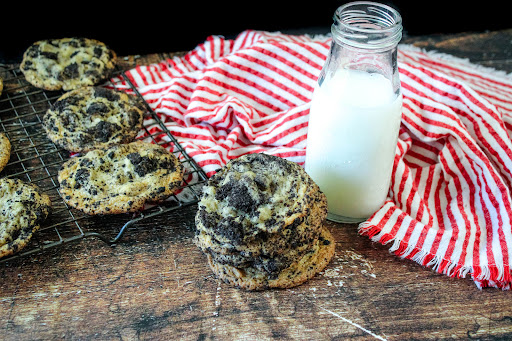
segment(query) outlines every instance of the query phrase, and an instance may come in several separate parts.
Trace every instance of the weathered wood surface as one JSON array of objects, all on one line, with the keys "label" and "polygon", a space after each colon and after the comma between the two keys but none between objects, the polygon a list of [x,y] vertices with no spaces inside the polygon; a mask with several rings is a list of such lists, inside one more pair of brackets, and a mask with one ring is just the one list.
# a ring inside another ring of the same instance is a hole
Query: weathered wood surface
[{"label": "weathered wood surface", "polygon": [[[220,282],[211,274],[205,258],[192,242],[194,206],[143,221],[128,230],[120,243],[110,247],[96,238],[88,238],[34,255],[0,264],[0,340],[51,340],[55,339],[94,340],[112,339],[127,340],[152,339],[217,340],[342,340],[346,339],[365,340],[381,339],[396,340],[461,339],[491,340],[512,338],[512,293],[492,289],[480,290],[468,279],[451,279],[409,261],[401,260],[389,253],[386,247],[375,244],[357,234],[355,225],[327,223],[337,241],[335,258],[325,271],[306,283],[293,289],[256,292],[242,291]],[[512,69],[512,31],[429,37],[407,37],[404,42],[468,58],[475,62],[508,71]],[[155,55],[141,58],[138,63],[157,61],[165,56]],[[104,229],[112,228],[106,220]]]}]

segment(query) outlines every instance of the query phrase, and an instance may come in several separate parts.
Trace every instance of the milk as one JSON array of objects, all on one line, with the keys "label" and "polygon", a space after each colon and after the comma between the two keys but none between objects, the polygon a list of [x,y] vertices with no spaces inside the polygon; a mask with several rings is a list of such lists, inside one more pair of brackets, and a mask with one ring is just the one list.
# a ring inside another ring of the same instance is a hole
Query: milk
[{"label": "milk", "polygon": [[329,219],[337,221],[352,222],[362,221],[370,216],[381,207],[388,193],[401,116],[402,97],[394,92],[391,82],[381,74],[352,70],[340,69],[335,72],[332,78],[326,78],[315,90],[311,105],[308,131],[305,169],[326,195],[328,201]]}]

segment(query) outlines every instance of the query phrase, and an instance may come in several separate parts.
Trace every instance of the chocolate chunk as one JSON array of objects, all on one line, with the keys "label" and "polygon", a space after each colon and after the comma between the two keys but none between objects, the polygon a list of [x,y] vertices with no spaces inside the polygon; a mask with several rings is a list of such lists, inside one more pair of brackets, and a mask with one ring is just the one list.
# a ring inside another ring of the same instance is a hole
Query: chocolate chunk
[{"label": "chocolate chunk", "polygon": [[94,96],[104,98],[110,101],[118,101],[120,98],[119,94],[112,90],[105,88],[100,87],[96,87],[94,92]]},{"label": "chocolate chunk", "polygon": [[54,52],[42,51],[40,51],[39,55],[45,58],[57,61],[58,59],[58,54]]},{"label": "chocolate chunk", "polygon": [[66,44],[69,45],[70,47],[77,48],[81,46],[79,45],[83,45],[82,44],[79,39],[73,39],[75,40],[71,40]]},{"label": "chocolate chunk", "polygon": [[277,278],[278,275],[281,270],[281,269],[278,265],[275,259],[269,259],[269,260],[263,263],[263,269],[269,274],[275,276],[270,278]]},{"label": "chocolate chunk", "polygon": [[138,125],[138,124],[140,120],[140,112],[134,109],[131,109],[127,111],[129,122],[129,126],[133,127]]},{"label": "chocolate chunk", "polygon": [[205,211],[204,207],[199,210],[199,218],[204,226],[208,229],[215,229],[217,225],[217,223],[220,218],[220,216],[216,213],[215,212],[209,213]]},{"label": "chocolate chunk", "polygon": [[158,163],[157,160],[144,156],[143,157],[137,153],[130,153],[127,157],[131,162],[134,166],[134,171],[141,177],[145,176],[145,175],[150,173],[155,172],[158,167]]},{"label": "chocolate chunk", "polygon": [[89,133],[95,137],[93,138],[97,141],[104,142],[108,142],[109,140],[115,132],[121,130],[121,126],[120,128],[117,124],[115,124],[105,121],[100,121],[97,125],[87,131]]},{"label": "chocolate chunk", "polygon": [[35,67],[34,69],[32,61],[28,60],[26,60],[24,64],[23,66],[22,64],[22,70],[28,71],[29,70],[34,70],[35,72]]},{"label": "chocolate chunk", "polygon": [[55,102],[51,105],[51,110],[60,112],[64,111],[67,107],[79,104],[79,102],[81,98],[75,97],[77,96],[69,96],[71,97],[67,97],[64,99],[59,100]]},{"label": "chocolate chunk", "polygon": [[92,139],[90,134],[89,132],[85,134],[84,133],[80,133],[78,139],[80,144],[86,145],[90,143],[91,143]]},{"label": "chocolate chunk", "polygon": [[32,58],[38,57],[40,52],[39,46],[37,45],[31,45],[27,50],[26,55]]},{"label": "chocolate chunk", "polygon": [[227,198],[229,205],[243,212],[248,213],[254,212],[256,208],[257,202],[251,196],[247,187],[240,183],[231,181],[226,184],[218,189],[217,193],[215,194],[215,198],[220,201]]},{"label": "chocolate chunk", "polygon": [[92,167],[94,163],[93,163],[91,159],[87,158],[83,158],[80,162],[80,164],[79,162],[80,167],[88,168]]},{"label": "chocolate chunk", "polygon": [[78,169],[75,175],[75,180],[76,184],[75,185],[75,189],[77,189],[86,184],[90,175],[90,173],[88,169],[84,168],[79,168],[81,169]]},{"label": "chocolate chunk", "polygon": [[93,51],[93,53],[96,58],[100,58],[101,57],[103,53],[103,49],[99,47],[95,47]]},{"label": "chocolate chunk", "polygon": [[79,75],[79,67],[77,63],[72,63],[65,67],[61,75],[61,78],[64,79],[73,79],[78,77]]},{"label": "chocolate chunk", "polygon": [[238,221],[232,217],[225,217],[219,221],[216,227],[216,233],[221,236],[230,240],[234,244],[238,244],[242,243],[245,233],[243,224]]},{"label": "chocolate chunk", "polygon": [[138,153],[131,153],[127,155],[127,158],[135,165],[140,163],[142,159],[141,155]]},{"label": "chocolate chunk", "polygon": [[110,110],[108,106],[104,103],[100,102],[94,102],[90,104],[86,110],[87,113],[91,115],[97,113],[106,113]]}]

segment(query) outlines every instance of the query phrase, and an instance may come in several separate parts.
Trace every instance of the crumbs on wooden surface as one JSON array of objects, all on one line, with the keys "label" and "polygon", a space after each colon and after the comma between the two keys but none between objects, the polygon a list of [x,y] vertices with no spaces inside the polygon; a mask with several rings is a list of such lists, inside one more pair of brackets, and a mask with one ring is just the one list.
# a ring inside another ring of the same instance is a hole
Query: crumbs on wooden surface
[{"label": "crumbs on wooden surface", "polygon": [[363,256],[351,250],[337,250],[335,255],[331,263],[321,274],[328,278],[327,286],[343,286],[344,281],[340,280],[349,278],[359,273],[366,277],[375,278],[376,277],[372,263]]}]

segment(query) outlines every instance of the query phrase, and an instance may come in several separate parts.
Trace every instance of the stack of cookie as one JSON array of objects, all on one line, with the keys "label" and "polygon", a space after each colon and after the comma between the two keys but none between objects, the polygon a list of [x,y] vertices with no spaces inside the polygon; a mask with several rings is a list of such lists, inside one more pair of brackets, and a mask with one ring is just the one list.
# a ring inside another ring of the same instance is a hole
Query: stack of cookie
[{"label": "stack of cookie", "polygon": [[323,269],[330,261],[334,254],[335,243],[331,234],[323,225],[327,212],[327,204],[326,197],[303,169],[299,165],[281,158],[265,154],[248,154],[231,161],[223,168],[210,178],[204,190],[196,217],[196,232],[194,240],[197,246],[206,254],[210,267],[217,277],[238,287],[250,290],[259,290],[269,288],[287,288],[299,285],[312,277]]}]

